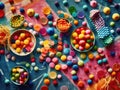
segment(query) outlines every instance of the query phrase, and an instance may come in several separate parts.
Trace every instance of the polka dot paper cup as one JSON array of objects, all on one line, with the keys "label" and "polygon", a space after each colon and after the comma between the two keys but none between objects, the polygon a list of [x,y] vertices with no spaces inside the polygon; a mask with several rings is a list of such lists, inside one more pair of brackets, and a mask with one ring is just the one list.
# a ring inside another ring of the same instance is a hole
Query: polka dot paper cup
[{"label": "polka dot paper cup", "polygon": [[71,44],[73,48],[77,51],[82,52],[87,52],[91,50],[94,46],[95,42],[95,35],[94,34],[89,28],[85,27],[80,27],[76,29],[72,32],[71,37]]},{"label": "polka dot paper cup", "polygon": [[12,33],[9,38],[8,41],[8,45],[11,51],[15,54],[19,56],[24,56],[28,55],[34,51],[32,50],[34,50],[36,45],[36,41],[35,37],[32,33],[27,30],[21,29],[22,30],[18,30]]},{"label": "polka dot paper cup", "polygon": [[29,78],[29,74],[26,68],[22,66],[18,66],[14,67],[11,69],[10,76],[12,82],[16,85],[25,85],[27,82]]}]

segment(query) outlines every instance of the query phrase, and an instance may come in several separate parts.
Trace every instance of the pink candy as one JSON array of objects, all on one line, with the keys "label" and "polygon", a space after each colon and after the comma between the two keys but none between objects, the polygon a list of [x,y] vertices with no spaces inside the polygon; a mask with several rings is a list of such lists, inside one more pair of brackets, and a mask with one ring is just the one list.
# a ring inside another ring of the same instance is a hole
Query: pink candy
[{"label": "pink candy", "polygon": [[81,46],[79,46],[79,50],[81,50],[81,51],[85,49]]},{"label": "pink candy", "polygon": [[91,34],[91,31],[90,30],[86,30],[85,33],[87,34]]},{"label": "pink candy", "polygon": [[67,59],[68,60],[72,60],[74,58],[72,56],[68,56]]},{"label": "pink candy", "polygon": [[90,1],[90,6],[94,8],[97,7],[97,2],[95,0],[91,0],[93,1]]},{"label": "pink candy", "polygon": [[50,68],[54,68],[55,66],[55,65],[52,61],[49,65]]},{"label": "pink candy", "polygon": [[56,64],[58,63],[58,58],[54,57],[52,60],[53,63]]},{"label": "pink candy", "polygon": [[86,42],[85,41],[85,40],[81,40],[80,39],[79,44],[83,46],[83,44],[84,46]]},{"label": "pink candy", "polygon": [[61,64],[61,69],[64,70],[65,70],[69,67],[65,64],[63,64],[62,66]]},{"label": "pink candy", "polygon": [[34,45],[33,41],[32,43],[31,41],[29,45],[31,46],[29,47],[31,47],[35,46]]}]

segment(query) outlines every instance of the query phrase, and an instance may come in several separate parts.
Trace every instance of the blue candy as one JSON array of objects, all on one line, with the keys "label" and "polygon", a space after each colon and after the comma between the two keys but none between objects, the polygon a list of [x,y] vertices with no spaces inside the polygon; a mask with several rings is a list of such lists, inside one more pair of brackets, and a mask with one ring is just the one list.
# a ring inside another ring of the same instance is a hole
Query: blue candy
[{"label": "blue candy", "polygon": [[76,75],[72,76],[72,80],[75,81],[79,80],[78,79],[78,77],[79,76]]},{"label": "blue candy", "polygon": [[24,13],[25,12],[24,8],[20,8],[20,13]]},{"label": "blue candy", "polygon": [[72,61],[67,61],[67,66],[71,67],[73,65]]},{"label": "blue candy", "polygon": [[103,61],[103,63],[107,63],[107,58],[104,58]]},{"label": "blue candy", "polygon": [[63,54],[68,55],[70,53],[70,49],[68,48],[64,48],[63,53]]},{"label": "blue candy", "polygon": [[49,35],[53,35],[54,33],[54,28],[51,27],[47,29],[47,32]]},{"label": "blue candy", "polygon": [[98,63],[99,65],[103,63],[102,60],[98,60]]},{"label": "blue candy", "polygon": [[79,68],[79,66],[77,65],[73,65],[72,68],[77,71]]},{"label": "blue candy", "polygon": [[0,2],[0,9],[4,9],[5,6],[3,2]]},{"label": "blue candy", "polygon": [[88,79],[87,82],[90,86],[93,82],[91,79]]},{"label": "blue candy", "polygon": [[115,56],[115,52],[113,51],[111,51],[110,54],[113,58]]},{"label": "blue candy", "polygon": [[51,14],[50,13],[47,17],[49,21],[52,21],[53,19],[53,15]]}]

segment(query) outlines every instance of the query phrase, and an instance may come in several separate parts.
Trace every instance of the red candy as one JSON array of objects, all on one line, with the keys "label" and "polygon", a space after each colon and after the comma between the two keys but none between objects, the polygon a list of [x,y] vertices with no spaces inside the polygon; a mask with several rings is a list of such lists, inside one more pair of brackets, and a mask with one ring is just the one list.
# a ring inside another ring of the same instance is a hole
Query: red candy
[{"label": "red candy", "polygon": [[4,55],[5,53],[5,51],[4,50],[0,50],[0,54]]}]

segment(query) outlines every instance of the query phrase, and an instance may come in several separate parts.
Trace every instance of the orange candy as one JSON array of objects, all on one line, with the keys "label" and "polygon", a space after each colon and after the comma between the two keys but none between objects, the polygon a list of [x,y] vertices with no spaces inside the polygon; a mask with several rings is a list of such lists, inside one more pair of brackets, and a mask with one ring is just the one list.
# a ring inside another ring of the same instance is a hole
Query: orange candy
[{"label": "orange candy", "polygon": [[90,44],[88,42],[87,44],[86,42],[85,49],[89,49],[90,48]]},{"label": "orange candy", "polygon": [[12,44],[12,48],[16,49],[15,48],[17,47],[16,44]]},{"label": "orange candy", "polygon": [[80,80],[81,81],[78,81],[77,85],[79,88],[83,88],[84,86],[84,82]]},{"label": "orange candy", "polygon": [[41,27],[40,26],[39,24],[35,24],[34,26],[34,30],[38,32],[39,32]]},{"label": "orange candy", "polygon": [[58,51],[62,51],[63,50],[63,46],[62,45],[58,45],[57,48]]},{"label": "orange candy", "polygon": [[44,84],[49,85],[50,84],[50,80],[48,79],[44,79]]},{"label": "orange candy", "polygon": [[90,60],[94,59],[94,56],[91,52],[89,55],[88,53],[88,57]]}]

